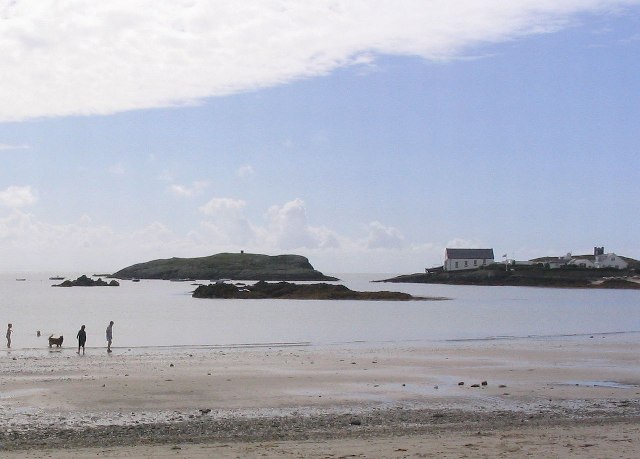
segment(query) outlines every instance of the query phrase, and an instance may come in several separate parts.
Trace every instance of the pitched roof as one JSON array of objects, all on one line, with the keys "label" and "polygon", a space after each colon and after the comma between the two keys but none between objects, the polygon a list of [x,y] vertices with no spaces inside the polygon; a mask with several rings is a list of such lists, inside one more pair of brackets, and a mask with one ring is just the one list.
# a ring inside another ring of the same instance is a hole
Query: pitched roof
[{"label": "pitched roof", "polygon": [[446,259],[494,259],[493,249],[468,249],[446,248]]}]

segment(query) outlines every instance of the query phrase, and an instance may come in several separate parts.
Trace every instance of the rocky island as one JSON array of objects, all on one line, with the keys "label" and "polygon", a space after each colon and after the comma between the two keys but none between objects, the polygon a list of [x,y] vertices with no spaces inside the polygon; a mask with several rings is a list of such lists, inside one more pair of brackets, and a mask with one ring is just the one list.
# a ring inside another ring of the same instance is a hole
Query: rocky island
[{"label": "rocky island", "polygon": [[84,274],[75,280],[66,280],[59,284],[55,284],[51,286],[56,287],[74,287],[78,286],[83,287],[106,286],[119,286],[119,284],[116,280],[112,280],[108,283],[100,278],[96,280],[91,279]]},{"label": "rocky island", "polygon": [[222,253],[210,256],[194,258],[175,258],[154,260],[133,265],[114,273],[112,277],[123,279],[162,279],[166,280],[181,279],[205,279],[212,280],[225,279],[279,281],[333,281],[338,279],[323,274],[314,269],[307,258],[299,255],[283,255],[271,256],[259,254],[242,253]]},{"label": "rocky island", "polygon": [[386,291],[370,292],[364,292],[354,291],[343,285],[339,285],[323,283],[311,284],[297,284],[285,282],[269,283],[262,280],[253,285],[236,285],[222,282],[214,284],[198,286],[192,296],[196,298],[252,299],[304,299],[327,300],[375,300],[398,301],[421,300],[443,300],[447,298],[433,297],[415,297],[407,293]]},{"label": "rocky island", "polygon": [[398,276],[393,278],[381,280],[376,282],[445,284],[458,285],[509,286],[606,289],[640,289],[640,277],[635,276],[635,270],[597,269],[570,267],[558,269],[549,269],[538,265],[510,267],[507,271],[504,266],[496,264],[473,270],[455,271],[435,271]]}]

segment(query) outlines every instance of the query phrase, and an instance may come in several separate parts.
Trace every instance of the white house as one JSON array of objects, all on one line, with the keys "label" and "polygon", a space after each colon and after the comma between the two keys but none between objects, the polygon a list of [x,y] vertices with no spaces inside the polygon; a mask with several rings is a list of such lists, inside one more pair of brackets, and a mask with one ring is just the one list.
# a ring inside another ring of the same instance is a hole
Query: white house
[{"label": "white house", "polygon": [[470,269],[476,269],[490,264],[494,262],[494,254],[493,249],[468,249],[446,248],[445,253],[445,258],[443,268],[446,271],[450,271]]},{"label": "white house", "polygon": [[628,269],[628,263],[614,253],[609,253],[607,254],[601,254],[595,255],[595,264],[594,262],[596,268],[603,268]]},{"label": "white house", "polygon": [[568,265],[573,266],[575,266],[583,268],[594,268],[595,266],[594,262],[587,258],[574,258],[569,261]]}]

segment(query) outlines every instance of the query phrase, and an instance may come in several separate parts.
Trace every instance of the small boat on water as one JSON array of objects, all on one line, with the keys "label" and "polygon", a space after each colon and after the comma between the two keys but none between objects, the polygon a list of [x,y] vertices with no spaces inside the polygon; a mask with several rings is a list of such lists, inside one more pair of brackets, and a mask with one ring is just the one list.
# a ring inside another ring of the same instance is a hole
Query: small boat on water
[{"label": "small boat on water", "polygon": [[17,278],[16,281],[26,281],[26,278]]},{"label": "small boat on water", "polygon": [[140,282],[140,279],[138,278],[134,278],[130,280],[133,282]]},{"label": "small boat on water", "polygon": [[53,276],[48,278],[50,279],[48,280],[63,280],[66,278],[63,276]]}]

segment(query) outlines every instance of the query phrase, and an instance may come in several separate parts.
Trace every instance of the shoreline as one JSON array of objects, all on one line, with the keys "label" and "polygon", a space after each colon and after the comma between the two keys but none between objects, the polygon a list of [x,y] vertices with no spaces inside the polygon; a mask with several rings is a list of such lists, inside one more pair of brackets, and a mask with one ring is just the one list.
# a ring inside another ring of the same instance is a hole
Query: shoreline
[{"label": "shoreline", "polygon": [[446,436],[453,444],[483,431],[490,437],[527,435],[537,438],[563,431],[597,434],[603,427],[631,432],[631,441],[620,445],[640,449],[640,370],[636,353],[639,336],[624,334],[587,337],[421,343],[303,346],[190,350],[178,349],[167,352],[130,352],[117,348],[112,355],[90,352],[84,357],[65,352],[42,356],[1,355],[0,393],[3,403],[0,409],[0,450],[15,457],[37,457],[38,452],[56,457],[84,457],[108,449],[112,457],[157,456],[161,453],[207,457],[213,447],[230,452],[255,448],[264,441],[312,457],[314,449],[348,448],[365,453],[371,442],[386,438],[385,445],[411,444],[426,455],[434,445],[426,440]]}]

